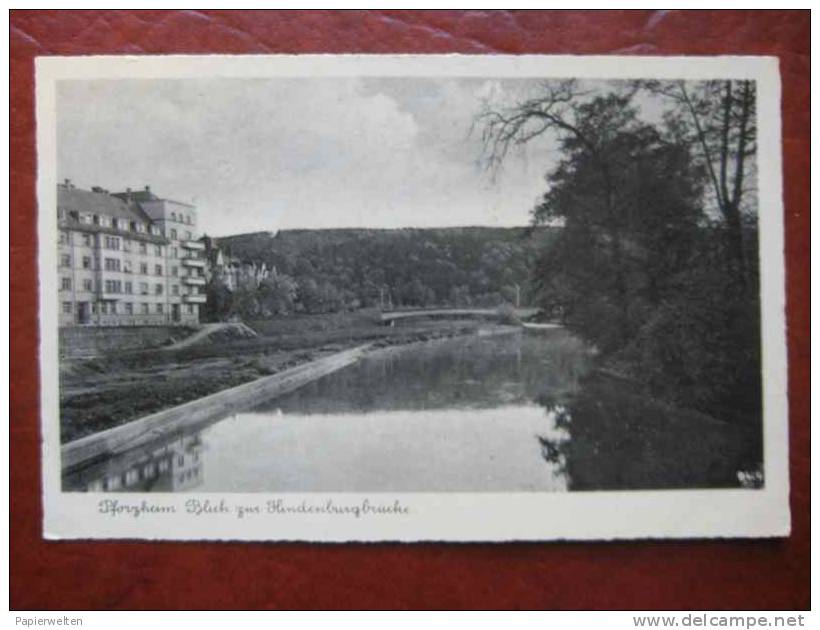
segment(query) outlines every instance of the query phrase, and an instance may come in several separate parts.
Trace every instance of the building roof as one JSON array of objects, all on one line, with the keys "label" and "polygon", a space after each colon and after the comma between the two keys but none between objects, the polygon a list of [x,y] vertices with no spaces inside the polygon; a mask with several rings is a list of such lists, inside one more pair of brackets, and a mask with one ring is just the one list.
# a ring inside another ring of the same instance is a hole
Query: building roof
[{"label": "building roof", "polygon": [[57,202],[58,208],[67,211],[84,212],[109,216],[115,218],[146,223],[151,223],[150,217],[135,203],[129,203],[106,192],[97,192],[84,190],[64,185],[58,185],[57,189],[58,193]]},{"label": "building roof", "polygon": [[[68,212],[87,213],[108,216],[130,222],[141,222],[148,225],[153,223],[149,216],[141,209],[137,203],[128,203],[104,191],[89,191],[75,188],[70,185],[59,184],[57,188],[58,195],[57,200],[58,209]],[[90,232],[100,232],[118,235],[159,244],[164,244],[169,242],[164,236],[142,232],[133,232],[127,229],[119,229],[111,227],[82,223],[69,217],[60,220],[60,226]]]},{"label": "building roof", "polygon": [[193,205],[172,199],[159,197],[151,191],[149,187],[142,190],[129,190],[122,192],[112,193],[112,195],[125,200],[132,200],[139,203],[154,201],[166,201],[191,208],[196,208]]}]

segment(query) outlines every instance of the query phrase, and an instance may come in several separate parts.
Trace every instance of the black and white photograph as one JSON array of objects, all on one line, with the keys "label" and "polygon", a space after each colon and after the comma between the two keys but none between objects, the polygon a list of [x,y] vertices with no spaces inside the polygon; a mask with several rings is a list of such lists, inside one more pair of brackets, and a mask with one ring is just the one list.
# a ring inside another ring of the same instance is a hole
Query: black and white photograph
[{"label": "black and white photograph", "polygon": [[764,58],[611,58],[356,56],[218,58],[38,60],[38,105],[45,521],[47,536],[341,540],[475,540],[784,535],[788,532],[783,262],[778,65]]}]

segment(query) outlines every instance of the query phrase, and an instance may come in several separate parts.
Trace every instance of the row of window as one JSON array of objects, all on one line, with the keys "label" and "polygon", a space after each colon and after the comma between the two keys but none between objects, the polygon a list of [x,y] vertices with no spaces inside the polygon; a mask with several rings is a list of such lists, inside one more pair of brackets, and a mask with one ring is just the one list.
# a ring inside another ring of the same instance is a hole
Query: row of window
[{"label": "row of window", "polygon": [[[91,314],[115,315],[120,314],[131,315],[135,314],[135,307],[139,306],[139,314],[147,315],[151,314],[150,303],[138,303],[126,302],[121,304],[122,308],[119,308],[116,302],[91,303]],[[71,302],[67,301],[62,303],[62,309],[64,314],[70,315],[74,313],[75,305]],[[165,314],[164,304],[158,302],[154,307],[154,314]],[[196,305],[187,304],[189,305],[182,305],[187,313],[192,315],[196,313]],[[81,310],[86,303],[78,302],[76,308],[78,315],[82,314]]]},{"label": "row of window", "polygon": [[159,235],[160,231],[157,226],[137,221],[132,221],[110,217],[106,215],[91,214],[74,211],[66,211],[62,209],[58,209],[58,219],[65,219],[67,216],[74,220],[84,224],[112,228],[124,231],[129,231],[137,233],[147,233]]},{"label": "row of window", "polygon": [[[116,250],[131,251],[132,240],[128,239],[122,239],[119,237],[106,235],[102,239],[102,245],[105,249]],[[80,235],[81,237],[81,244],[88,247],[92,247],[96,245],[96,240],[93,234],[84,233]],[[59,231],[59,243],[63,245],[69,245],[73,244],[73,239],[70,232]],[[178,240],[178,233],[176,229],[170,229],[170,238],[173,240]],[[147,253],[147,244],[142,242],[138,244],[140,253]],[[185,240],[193,240],[193,234],[189,231],[185,231]],[[156,255],[162,256],[162,247],[156,244],[155,249]]]},{"label": "row of window", "polygon": [[[130,281],[110,280],[105,280],[105,293],[110,294],[124,294],[128,295],[133,294],[133,283]],[[86,278],[82,280],[82,290],[86,292],[91,292],[100,288],[99,280],[93,281],[90,279]],[[72,291],[72,279],[64,276],[61,280],[60,290],[65,291]],[[149,295],[149,283],[144,282],[140,282],[138,285],[140,295]],[[155,295],[162,295],[164,290],[164,285],[159,283],[154,285],[154,291]],[[171,295],[176,296],[180,296],[179,285],[173,283],[170,287]],[[196,290],[193,290],[191,294],[197,294]]]},{"label": "row of window", "polygon": [[[121,242],[120,237],[105,236],[103,240],[103,248],[114,251],[120,251],[122,244],[122,251],[131,252],[131,241],[127,239]],[[94,236],[90,234],[82,234],[82,246],[94,247],[95,243]],[[70,234],[62,231],[61,230],[59,240],[60,245],[72,245],[72,239]],[[139,254],[147,255],[148,251],[147,243],[141,242],[137,244]],[[164,250],[162,245],[155,245],[153,250],[155,255],[160,257],[164,255]],[[171,258],[180,258],[178,248],[172,246],[169,251]],[[171,238],[177,238],[174,233]],[[196,258],[198,256],[194,255],[192,257]],[[188,236],[190,240],[190,232]]]},{"label": "row of window", "polygon": [[[177,230],[173,228],[169,230],[169,238],[172,240],[179,240],[178,234]],[[185,231],[185,240],[192,240],[193,236],[190,231]]]},{"label": "row of window", "polygon": [[[104,262],[104,270],[112,272],[117,272],[132,273],[132,262],[129,260],[122,261],[119,259],[105,257]],[[82,269],[90,270],[99,268],[99,262],[94,260],[89,256],[83,256],[81,266]],[[60,261],[60,266],[66,268],[70,268],[72,264],[71,256],[67,254],[62,254]],[[149,275],[149,265],[146,263],[139,263],[139,274],[144,275]],[[159,276],[163,276],[163,265],[157,263],[154,267],[154,275]],[[179,266],[171,266],[171,276],[175,277],[179,276]],[[189,277],[204,277],[200,274],[190,270],[186,275]]]},{"label": "row of window", "polygon": [[172,221],[178,222],[190,225],[193,225],[193,217],[189,215],[185,215],[181,213],[178,214],[174,212],[170,212],[170,217]]},{"label": "row of window", "polygon": [[[133,283],[130,281],[123,282],[119,280],[106,280],[104,285],[106,294],[133,294]],[[94,282],[90,279],[83,279],[82,284],[82,290],[86,292],[91,292],[99,288],[99,281]],[[61,278],[61,291],[69,291],[73,288],[71,278]],[[141,282],[139,285],[139,293],[143,295],[149,295],[149,283]],[[162,284],[154,284],[154,293],[157,295],[162,295],[164,290]],[[180,296],[179,285],[174,284],[170,288],[172,296]],[[197,294],[195,290],[192,294]]]}]

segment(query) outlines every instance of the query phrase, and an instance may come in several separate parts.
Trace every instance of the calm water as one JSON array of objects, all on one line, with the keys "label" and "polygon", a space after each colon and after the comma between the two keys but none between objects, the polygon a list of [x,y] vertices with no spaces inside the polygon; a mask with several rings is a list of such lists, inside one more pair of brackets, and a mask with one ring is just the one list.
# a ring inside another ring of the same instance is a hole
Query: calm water
[{"label": "calm water", "polygon": [[681,412],[623,391],[624,387],[585,378],[589,356],[583,345],[561,330],[538,334],[516,333],[499,336],[478,336],[419,344],[376,355],[252,409],[71,474],[63,480],[66,489],[96,491],[274,492],[279,491],[539,491],[759,485],[759,450],[754,431],[732,427],[695,414]]}]

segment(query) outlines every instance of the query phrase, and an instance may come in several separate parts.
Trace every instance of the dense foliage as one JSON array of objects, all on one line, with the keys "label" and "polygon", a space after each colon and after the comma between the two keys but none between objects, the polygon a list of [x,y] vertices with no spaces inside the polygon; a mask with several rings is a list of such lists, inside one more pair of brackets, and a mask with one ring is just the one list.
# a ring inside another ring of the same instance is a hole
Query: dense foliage
[{"label": "dense foliage", "polygon": [[470,306],[493,307],[505,304],[531,305],[535,296],[531,271],[537,257],[554,237],[556,230],[548,228],[463,228],[373,230],[353,229],[280,231],[276,234],[256,233],[218,239],[219,246],[241,258],[265,263],[277,273],[255,290],[239,289],[232,298],[233,306],[225,306],[224,299],[232,299],[221,287],[210,287],[213,297],[209,304],[221,304],[220,313],[233,312],[246,317],[294,312],[320,313],[371,307],[396,308],[443,306],[465,307]]},{"label": "dense foliage", "polygon": [[[534,269],[540,304],[601,350],[609,366],[646,384],[655,394],[738,421],[759,422],[761,398],[756,202],[752,173],[754,164],[754,86],[749,82],[722,81],[688,84],[681,82],[617,85],[594,95],[580,92],[571,81],[545,85],[543,95],[505,110],[487,110],[481,114],[488,150],[498,160],[509,148],[550,130],[559,144],[561,160],[547,175],[548,188],[533,213],[534,225],[563,225],[553,245],[542,252]],[[643,120],[635,103],[637,94],[666,103],[666,115],[660,123]]]}]

